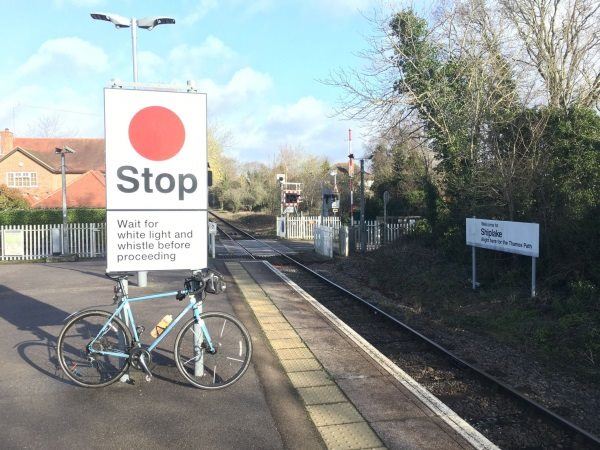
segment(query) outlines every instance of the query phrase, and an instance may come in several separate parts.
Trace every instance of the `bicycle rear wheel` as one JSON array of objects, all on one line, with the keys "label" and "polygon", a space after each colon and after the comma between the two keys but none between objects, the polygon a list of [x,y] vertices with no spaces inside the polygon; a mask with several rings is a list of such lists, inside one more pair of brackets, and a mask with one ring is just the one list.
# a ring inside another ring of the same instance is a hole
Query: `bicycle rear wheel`
[{"label": "bicycle rear wheel", "polygon": [[175,360],[178,368],[184,377],[194,386],[204,389],[219,389],[229,386],[238,380],[248,368],[252,352],[252,346],[249,334],[243,325],[236,319],[228,314],[217,312],[209,312],[200,315],[215,351],[211,354],[205,335],[202,331],[201,326],[193,319],[186,323],[179,332],[175,342]]},{"label": "bicycle rear wheel", "polygon": [[[65,325],[58,338],[58,357],[60,365],[66,376],[79,386],[96,388],[106,386],[118,380],[125,372],[129,365],[129,358],[97,353],[93,350],[128,354],[132,341],[131,334],[128,328],[121,320],[116,317],[109,321],[111,314],[105,311],[94,310],[84,312],[75,316]],[[107,322],[108,326],[105,331],[94,343],[91,350],[87,347],[98,335]]]}]

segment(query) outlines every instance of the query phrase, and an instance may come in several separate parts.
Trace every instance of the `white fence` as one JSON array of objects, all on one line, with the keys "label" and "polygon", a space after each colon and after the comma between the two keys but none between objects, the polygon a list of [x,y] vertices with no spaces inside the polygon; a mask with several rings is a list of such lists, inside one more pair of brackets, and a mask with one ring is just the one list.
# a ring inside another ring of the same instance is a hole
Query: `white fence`
[{"label": "white fence", "polygon": [[314,237],[314,226],[321,225],[331,227],[337,230],[341,225],[341,221],[339,217],[307,216],[285,216],[283,217],[277,217],[276,223],[277,231],[277,235],[284,238],[291,239],[312,240]]},{"label": "white fence", "polygon": [[[385,225],[381,222],[377,221],[365,221],[366,245],[366,250],[373,250],[378,248],[385,244],[393,242],[397,240],[401,237],[413,233],[416,225],[419,218],[415,217],[411,217],[404,220],[399,220],[398,223],[389,223]],[[353,227],[354,235],[354,242],[357,250],[360,249],[361,242],[360,229],[360,225]]]},{"label": "white fence", "polygon": [[[52,230],[55,229],[62,233],[62,224],[55,224],[51,225],[0,225],[0,260],[29,260],[42,259],[53,255]],[[81,257],[89,257],[106,256],[106,223],[75,223],[66,225],[70,244],[70,251],[65,252],[75,254]],[[10,242],[5,242],[5,231],[18,237]],[[22,232],[22,240],[19,233],[13,232]]]}]

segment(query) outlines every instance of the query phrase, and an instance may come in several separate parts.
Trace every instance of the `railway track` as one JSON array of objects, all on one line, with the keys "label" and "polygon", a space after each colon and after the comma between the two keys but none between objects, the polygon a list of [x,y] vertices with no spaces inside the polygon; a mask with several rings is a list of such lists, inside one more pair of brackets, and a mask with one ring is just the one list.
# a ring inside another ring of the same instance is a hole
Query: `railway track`
[{"label": "railway track", "polygon": [[[528,398],[507,384],[457,356],[451,351],[364,299],[314,271],[301,262],[264,244],[272,249],[276,256],[264,257],[255,256],[251,249],[244,249],[248,257],[255,259],[266,259],[346,323],[480,432],[501,448],[600,448],[600,439],[542,405]],[[211,213],[222,225],[224,236],[232,240],[259,240],[216,215]]]}]

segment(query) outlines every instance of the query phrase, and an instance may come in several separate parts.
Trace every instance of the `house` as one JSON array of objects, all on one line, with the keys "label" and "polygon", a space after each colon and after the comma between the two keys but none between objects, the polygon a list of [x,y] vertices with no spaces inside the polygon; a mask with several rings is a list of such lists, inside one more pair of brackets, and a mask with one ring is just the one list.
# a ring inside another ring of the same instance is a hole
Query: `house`
[{"label": "house", "polygon": [[76,152],[66,156],[67,203],[69,207],[105,207],[105,148],[104,139],[86,138],[18,138],[9,130],[0,131],[0,183],[19,190],[33,207],[60,207],[62,203],[62,194],[61,158],[54,149],[68,147]]}]

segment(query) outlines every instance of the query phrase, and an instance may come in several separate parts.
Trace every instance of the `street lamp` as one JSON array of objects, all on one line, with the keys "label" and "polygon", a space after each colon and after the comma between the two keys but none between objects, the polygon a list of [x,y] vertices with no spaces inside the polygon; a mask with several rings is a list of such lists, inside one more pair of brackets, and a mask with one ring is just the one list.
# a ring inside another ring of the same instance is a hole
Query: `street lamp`
[{"label": "street lamp", "polygon": [[132,49],[133,69],[133,81],[138,82],[137,71],[137,27],[150,30],[159,25],[168,24],[175,24],[175,19],[168,17],[149,17],[141,19],[127,18],[115,14],[101,13],[90,13],[91,17],[96,20],[108,21],[114,24],[116,28],[131,28]]},{"label": "street lamp", "polygon": [[65,154],[74,154],[76,151],[66,146],[62,148],[58,147],[55,148],[55,154],[60,154],[61,158],[62,191],[62,219],[61,249],[61,253],[63,256],[66,254],[65,249],[68,246],[70,250],[67,227],[67,207],[66,184],[66,177]]}]

